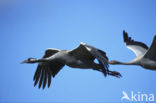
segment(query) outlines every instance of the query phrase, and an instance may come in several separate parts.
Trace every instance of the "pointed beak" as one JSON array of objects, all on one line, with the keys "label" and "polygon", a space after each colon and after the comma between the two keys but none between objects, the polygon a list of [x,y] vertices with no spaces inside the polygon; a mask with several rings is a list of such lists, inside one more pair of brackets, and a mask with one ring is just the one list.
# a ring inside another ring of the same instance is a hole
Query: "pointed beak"
[{"label": "pointed beak", "polygon": [[20,63],[21,64],[23,64],[28,62],[28,60],[25,60]]}]

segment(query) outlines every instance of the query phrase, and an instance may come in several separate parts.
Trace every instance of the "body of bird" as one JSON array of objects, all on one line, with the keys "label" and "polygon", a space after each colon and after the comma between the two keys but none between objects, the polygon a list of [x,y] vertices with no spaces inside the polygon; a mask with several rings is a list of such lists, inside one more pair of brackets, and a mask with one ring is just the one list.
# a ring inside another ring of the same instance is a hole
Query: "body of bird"
[{"label": "body of bird", "polygon": [[[44,89],[48,80],[48,87],[50,86],[51,82],[51,76],[55,77],[56,74],[66,65],[73,68],[87,69],[91,69],[99,71],[103,73],[105,75],[103,76],[111,75],[117,77],[121,77],[121,74],[115,71],[110,71],[108,68],[108,59],[105,52],[92,46],[88,45],[84,43],[81,43],[80,46],[72,50],[67,50],[51,49],[53,48],[49,49],[46,50],[44,55],[42,59],[29,58],[21,63],[39,63],[36,71],[34,77],[34,82],[35,80],[34,86],[36,86],[39,81],[39,89],[43,84],[43,87]],[[98,64],[93,61],[96,59],[97,59],[99,63]]]},{"label": "body of bird", "polygon": [[[55,54],[51,57],[49,59],[52,61],[58,61],[65,64],[70,67],[77,68],[87,69],[92,68],[91,65],[90,65],[86,63],[84,63],[86,62],[81,60],[83,59],[79,59],[74,56],[75,55],[70,54],[70,51],[66,50],[62,50],[64,51],[61,51]],[[90,64],[95,62],[91,62],[89,60],[85,61],[89,63],[90,62]]]},{"label": "body of bird", "polygon": [[140,64],[143,68],[151,70],[156,70],[156,61],[151,60],[147,58],[142,58],[141,62],[140,60],[141,63]]},{"label": "body of bird", "polygon": [[[53,61],[51,62],[57,61],[55,62],[60,62],[67,65],[67,66],[75,68],[87,69],[92,68],[96,69],[96,67],[92,66],[95,65],[95,66],[99,66],[99,65],[89,60],[84,60],[81,58],[82,59],[77,58],[69,52],[72,52],[69,50],[60,50],[60,51],[54,54],[54,55],[47,58],[41,59],[43,60],[38,60],[38,62],[49,62]],[[97,68],[98,69],[100,67],[97,67]]]}]

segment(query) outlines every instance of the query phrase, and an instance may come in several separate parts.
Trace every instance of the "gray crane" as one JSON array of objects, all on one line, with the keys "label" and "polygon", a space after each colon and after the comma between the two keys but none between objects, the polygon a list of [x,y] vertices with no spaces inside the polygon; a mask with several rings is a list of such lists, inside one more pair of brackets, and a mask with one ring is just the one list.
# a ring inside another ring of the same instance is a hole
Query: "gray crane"
[{"label": "gray crane", "polygon": [[[66,50],[52,49],[48,49],[46,50],[44,55],[43,58],[39,59],[33,58],[29,58],[21,63],[39,63],[33,79],[34,79],[34,86],[35,86],[39,83],[38,87],[40,88],[42,85],[43,89],[44,89],[47,83],[49,89],[51,82],[51,77],[53,77],[54,78],[59,71],[66,65],[73,68],[87,69],[91,69],[99,71],[103,73],[105,77],[106,76],[109,75],[117,77],[121,77],[121,75],[119,72],[115,71],[110,71],[108,68],[108,59],[105,52],[92,46],[88,45],[85,43],[81,42],[79,46],[76,48],[72,50]],[[96,58],[99,63],[97,63],[94,61]]]},{"label": "gray crane", "polygon": [[152,43],[149,49],[148,46],[145,44],[144,43],[132,40],[130,36],[129,38],[127,32],[123,31],[123,33],[124,43],[125,43],[127,48],[131,50],[136,54],[136,59],[135,57],[132,61],[128,62],[121,62],[114,60],[109,61],[109,64],[116,65],[114,64],[129,65],[138,65],[146,69],[152,70],[156,70],[156,35],[155,35]]}]

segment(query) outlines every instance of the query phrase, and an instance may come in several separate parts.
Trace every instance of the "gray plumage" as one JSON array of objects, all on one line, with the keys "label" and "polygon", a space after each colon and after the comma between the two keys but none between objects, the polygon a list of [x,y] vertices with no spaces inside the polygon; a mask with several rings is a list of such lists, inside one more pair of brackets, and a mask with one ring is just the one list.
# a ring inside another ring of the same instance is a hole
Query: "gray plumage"
[{"label": "gray plumage", "polygon": [[152,43],[149,49],[147,46],[147,45],[141,42],[135,41],[130,38],[132,37],[128,37],[128,36],[127,32],[123,31],[123,35],[124,41],[126,45],[127,48],[131,50],[136,54],[136,59],[135,57],[132,61],[125,63],[127,62],[121,62],[114,60],[109,61],[109,64],[113,64],[116,65],[114,64],[130,65],[137,65],[141,66],[146,69],[152,70],[156,70],[156,35],[155,35]]},{"label": "gray plumage", "polygon": [[[29,58],[21,63],[39,63],[33,79],[34,79],[34,86],[35,86],[39,83],[38,87],[41,88],[42,85],[43,89],[44,89],[46,85],[47,83],[49,88],[52,80],[51,78],[56,76],[57,73],[66,65],[73,68],[90,69],[96,70],[102,72],[105,76],[110,75],[117,77],[121,77],[121,74],[115,71],[110,71],[108,68],[108,59],[105,52],[92,46],[88,45],[84,43],[81,43],[80,46],[72,50],[67,50],[51,49],[47,49],[42,59]],[[96,59],[97,59],[99,63],[98,64],[93,61]]]}]

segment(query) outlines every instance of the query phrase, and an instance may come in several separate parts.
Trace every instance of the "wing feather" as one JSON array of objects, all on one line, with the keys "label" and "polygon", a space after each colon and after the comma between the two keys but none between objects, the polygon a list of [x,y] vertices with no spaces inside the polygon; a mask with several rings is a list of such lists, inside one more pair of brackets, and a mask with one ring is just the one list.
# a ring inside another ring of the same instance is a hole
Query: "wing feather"
[{"label": "wing feather", "polygon": [[64,64],[57,62],[53,62],[55,63],[51,63],[50,65],[52,73],[52,76],[55,77],[59,71],[63,68]]},{"label": "wing feather", "polygon": [[[40,80],[38,88],[40,88],[43,82],[44,75],[45,71],[45,70],[46,69],[42,69]],[[45,66],[43,67],[45,68]]]},{"label": "wing feather", "polygon": [[45,88],[47,81],[48,76],[47,78],[48,75],[47,66],[45,69],[44,79],[43,86],[43,90]]},{"label": "wing feather", "polygon": [[52,77],[51,73],[51,70],[52,69],[48,68],[48,89],[50,87],[51,81],[51,75]]},{"label": "wing feather", "polygon": [[76,48],[71,51],[70,54],[79,59],[84,58],[84,59],[88,59],[93,61],[95,58],[90,52],[90,50],[89,52],[83,44],[82,42],[79,46],[79,47]]},{"label": "wing feather", "polygon": [[36,71],[39,71],[35,73],[36,77],[34,76],[35,77],[34,80],[35,81],[34,84],[35,87],[38,82],[40,77],[40,75],[42,71],[42,66],[38,65],[38,67]]},{"label": "wing feather", "polygon": [[37,80],[36,79],[40,73],[41,69],[41,65],[39,65],[38,64],[37,69],[34,76],[33,80]]},{"label": "wing feather", "polygon": [[[55,77],[55,76],[63,67],[65,65],[59,62],[54,61],[54,62],[43,63],[39,63],[37,67],[37,69],[34,75],[34,85],[35,87],[38,83],[39,81],[39,86],[37,87],[41,88],[41,86],[43,86],[43,90],[44,89],[47,83],[47,78],[48,80],[48,87],[50,87],[51,81],[51,76]],[[45,52],[44,56],[43,57],[43,58],[47,58],[51,56],[60,51],[61,50],[55,49],[47,49]]]},{"label": "wing feather", "polygon": [[104,65],[104,69],[108,70],[108,59],[105,52],[94,47],[81,42],[80,46],[70,52],[70,54],[74,56],[79,59],[84,59],[94,61],[95,59],[95,58],[99,61]]},{"label": "wing feather", "polygon": [[131,50],[135,53],[137,57],[143,55],[147,52],[148,49],[147,45],[141,42],[135,41],[130,38],[132,37],[128,37],[128,33],[124,31],[123,32],[123,36],[125,44],[126,42],[126,47]]}]

